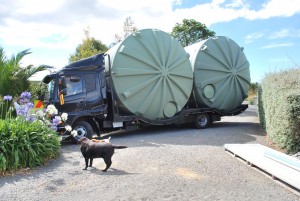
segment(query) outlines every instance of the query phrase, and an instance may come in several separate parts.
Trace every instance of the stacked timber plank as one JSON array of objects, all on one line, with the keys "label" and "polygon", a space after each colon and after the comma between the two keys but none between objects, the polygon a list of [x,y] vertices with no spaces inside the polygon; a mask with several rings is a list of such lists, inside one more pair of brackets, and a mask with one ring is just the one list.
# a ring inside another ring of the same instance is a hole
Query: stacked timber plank
[{"label": "stacked timber plank", "polygon": [[300,160],[262,145],[258,144],[225,144],[224,146],[226,151],[232,154],[237,157],[239,157],[247,162],[250,166],[255,166],[270,174],[273,179],[278,179],[290,185],[296,189],[300,190]]}]

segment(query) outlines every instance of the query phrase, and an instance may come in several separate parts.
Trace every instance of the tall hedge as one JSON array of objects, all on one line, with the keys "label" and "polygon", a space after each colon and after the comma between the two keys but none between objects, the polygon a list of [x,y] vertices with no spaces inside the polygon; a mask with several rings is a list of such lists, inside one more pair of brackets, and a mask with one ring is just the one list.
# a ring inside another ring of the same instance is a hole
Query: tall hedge
[{"label": "tall hedge", "polygon": [[265,115],[263,103],[262,96],[262,87],[260,84],[258,87],[258,111],[260,123],[262,127],[262,128],[266,129]]},{"label": "tall hedge", "polygon": [[288,153],[294,153],[300,151],[300,68],[297,68],[289,70],[283,71],[266,75],[261,84],[261,88],[259,92],[259,114],[262,125],[265,129],[270,140],[279,147],[284,150]]}]

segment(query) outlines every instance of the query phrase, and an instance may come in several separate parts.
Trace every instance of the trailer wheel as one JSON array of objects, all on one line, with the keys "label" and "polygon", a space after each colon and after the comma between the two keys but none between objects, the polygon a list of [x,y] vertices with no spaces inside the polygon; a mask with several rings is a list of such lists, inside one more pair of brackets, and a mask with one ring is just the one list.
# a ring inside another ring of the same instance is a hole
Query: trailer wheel
[{"label": "trailer wheel", "polygon": [[201,114],[196,115],[195,122],[195,127],[199,129],[204,129],[210,126],[212,122],[211,120],[211,116],[209,114],[205,113],[201,113]]},{"label": "trailer wheel", "polygon": [[75,125],[73,129],[77,131],[77,137],[80,138],[85,137],[91,139],[93,136],[93,129],[91,125],[89,123],[85,121],[78,121]]}]

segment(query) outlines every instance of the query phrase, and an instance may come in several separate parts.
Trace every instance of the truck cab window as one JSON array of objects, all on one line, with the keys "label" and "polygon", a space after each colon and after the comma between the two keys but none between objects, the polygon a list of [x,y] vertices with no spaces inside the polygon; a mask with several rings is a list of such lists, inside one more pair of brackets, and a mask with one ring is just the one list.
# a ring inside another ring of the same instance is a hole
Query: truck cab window
[{"label": "truck cab window", "polygon": [[78,94],[83,92],[83,89],[82,78],[78,76],[65,76],[66,80],[67,88],[67,96]]}]

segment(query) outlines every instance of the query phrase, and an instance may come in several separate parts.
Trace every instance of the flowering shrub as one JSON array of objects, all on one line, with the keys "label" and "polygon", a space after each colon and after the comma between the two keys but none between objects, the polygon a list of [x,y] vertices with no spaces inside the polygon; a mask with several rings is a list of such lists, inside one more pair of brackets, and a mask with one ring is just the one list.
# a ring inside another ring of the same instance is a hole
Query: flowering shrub
[{"label": "flowering shrub", "polygon": [[[4,96],[0,102],[1,106],[0,133],[0,174],[4,174],[5,172],[14,170],[25,167],[35,167],[44,164],[47,160],[57,156],[59,154],[60,142],[56,132],[52,127],[54,128],[51,115],[49,116],[47,117],[42,110],[32,114],[33,103],[30,101],[31,97],[31,92],[23,92],[18,100],[14,104],[17,116],[13,118],[12,112],[13,108],[9,107],[12,102],[12,97],[8,95]],[[62,119],[66,119],[67,114],[64,114]],[[52,115],[53,110],[47,111]],[[54,122],[58,123],[56,117]]]},{"label": "flowering shrub", "polygon": [[65,131],[67,132],[71,132],[71,135],[75,137],[78,133],[76,131],[72,131],[72,127],[66,124],[67,118],[68,118],[68,114],[67,113],[63,113],[59,116],[58,111],[54,105],[48,105],[46,109],[40,109],[36,111],[34,112],[36,113],[31,113],[32,108],[34,108],[34,104],[30,101],[31,97],[31,93],[29,92],[23,92],[20,97],[19,101],[14,103],[17,115],[26,119],[26,121],[40,121],[54,130],[57,131],[57,126],[61,124],[65,124]]},{"label": "flowering shrub", "polygon": [[[60,115],[58,115],[58,111],[55,107],[54,105],[48,105],[46,110],[45,111],[41,110],[36,111],[37,118],[42,121],[54,130],[57,131],[58,124],[59,125],[65,125],[65,132],[71,132],[71,134],[74,138],[77,134],[77,131],[72,131],[72,127],[71,126],[66,124],[67,118],[68,120],[68,115],[67,113],[63,113]],[[50,121],[51,120],[53,121]]]},{"label": "flowering shrub", "polygon": [[[54,105],[48,105],[46,109],[41,109],[36,111],[35,114],[30,115],[35,117],[31,118],[37,120],[38,120],[42,122],[50,127],[54,130],[56,131],[59,124],[63,123],[62,119],[63,119],[62,117],[58,116],[58,112]],[[64,119],[65,122],[68,119],[64,117],[68,115],[65,113],[63,113]]]},{"label": "flowering shrub", "polygon": [[59,154],[60,143],[60,139],[57,134],[57,125],[65,125],[65,131],[71,133],[71,135],[76,136],[77,132],[72,130],[71,126],[66,124],[68,117],[68,113],[63,113],[59,115],[58,111],[54,105],[48,105],[47,108],[35,110],[33,102],[31,100],[31,92],[23,92],[21,95],[13,104],[16,111],[16,115],[12,116],[13,107],[10,107],[13,99],[12,96],[7,95],[0,99],[0,153],[0,175],[10,171],[25,167],[35,167],[43,164],[48,160],[55,157]]}]

